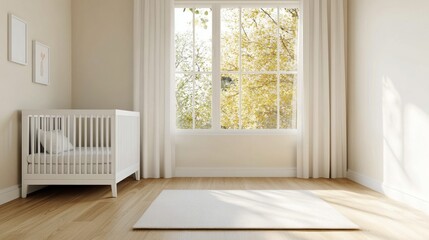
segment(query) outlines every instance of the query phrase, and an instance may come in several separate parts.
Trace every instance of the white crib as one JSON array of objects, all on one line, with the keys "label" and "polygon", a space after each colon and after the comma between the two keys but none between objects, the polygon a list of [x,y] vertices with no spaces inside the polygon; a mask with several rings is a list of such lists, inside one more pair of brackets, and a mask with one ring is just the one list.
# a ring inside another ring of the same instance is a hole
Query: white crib
[{"label": "white crib", "polygon": [[140,180],[140,126],[139,113],[119,110],[24,110],[22,114],[22,198],[26,197],[29,185],[111,185],[112,196],[117,197],[117,189],[116,184],[134,173],[136,180]]}]

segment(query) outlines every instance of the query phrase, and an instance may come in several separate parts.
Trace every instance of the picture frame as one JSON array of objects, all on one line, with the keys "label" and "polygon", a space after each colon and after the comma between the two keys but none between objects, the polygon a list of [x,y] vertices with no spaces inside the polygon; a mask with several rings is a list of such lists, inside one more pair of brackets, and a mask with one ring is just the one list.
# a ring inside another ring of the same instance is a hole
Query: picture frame
[{"label": "picture frame", "polygon": [[36,83],[44,85],[49,85],[50,79],[50,48],[46,45],[38,41],[34,40],[33,43],[33,82]]},{"label": "picture frame", "polygon": [[8,60],[15,63],[23,65],[28,65],[27,43],[28,33],[27,27],[27,23],[23,20],[15,15],[9,12],[8,17]]}]

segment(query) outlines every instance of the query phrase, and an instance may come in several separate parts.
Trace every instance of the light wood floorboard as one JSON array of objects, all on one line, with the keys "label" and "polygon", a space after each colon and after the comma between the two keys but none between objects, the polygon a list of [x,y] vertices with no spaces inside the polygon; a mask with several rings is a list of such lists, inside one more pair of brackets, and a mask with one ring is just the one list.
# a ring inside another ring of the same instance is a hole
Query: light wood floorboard
[{"label": "light wood floorboard", "polygon": [[[61,186],[49,187],[30,195],[25,199],[18,199],[0,206],[0,239],[115,239],[176,240],[243,240],[260,239],[266,240],[307,239],[393,239],[408,240],[429,239],[429,217],[421,212],[389,199],[378,193],[345,179],[333,180],[327,179],[307,180],[291,178],[193,178],[153,179],[137,181],[130,178],[120,183],[118,187],[118,199],[110,198],[110,186]],[[189,230],[174,231],[154,230],[132,230],[132,226],[141,216],[149,205],[163,189],[245,189],[262,190],[267,189],[274,190],[278,189],[287,190],[310,190],[332,205],[352,221],[360,226],[361,230],[349,231],[315,230],[253,231],[217,230],[209,231]]]}]

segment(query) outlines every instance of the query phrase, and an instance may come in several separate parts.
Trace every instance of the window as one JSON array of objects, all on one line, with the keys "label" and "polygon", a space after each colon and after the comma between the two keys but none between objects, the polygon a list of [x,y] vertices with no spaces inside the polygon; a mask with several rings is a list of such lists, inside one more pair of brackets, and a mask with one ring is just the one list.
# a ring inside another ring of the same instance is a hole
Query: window
[{"label": "window", "polygon": [[176,88],[176,125],[178,129],[250,130],[257,129],[296,129],[297,47],[299,10],[295,7],[224,7],[217,5],[197,8],[184,6],[175,8]]}]

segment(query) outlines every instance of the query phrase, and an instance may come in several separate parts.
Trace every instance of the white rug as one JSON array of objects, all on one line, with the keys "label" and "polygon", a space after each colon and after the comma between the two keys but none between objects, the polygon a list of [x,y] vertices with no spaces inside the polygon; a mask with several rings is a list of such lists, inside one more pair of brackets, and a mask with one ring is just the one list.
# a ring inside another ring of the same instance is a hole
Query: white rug
[{"label": "white rug", "polygon": [[134,225],[134,229],[358,229],[359,227],[353,223],[320,198],[307,191],[269,190],[164,190],[152,203],[138,222]]}]

